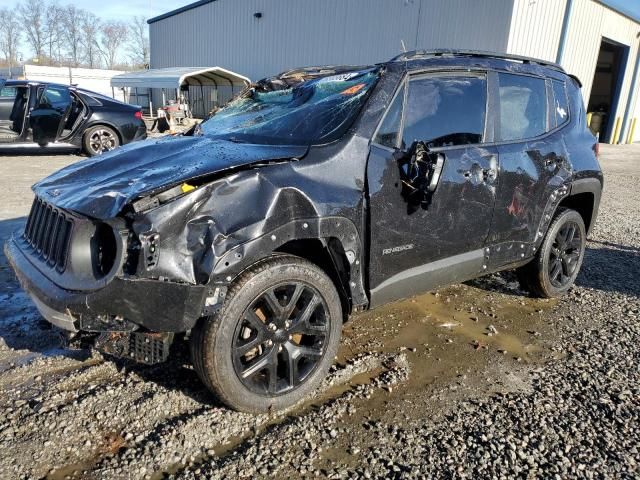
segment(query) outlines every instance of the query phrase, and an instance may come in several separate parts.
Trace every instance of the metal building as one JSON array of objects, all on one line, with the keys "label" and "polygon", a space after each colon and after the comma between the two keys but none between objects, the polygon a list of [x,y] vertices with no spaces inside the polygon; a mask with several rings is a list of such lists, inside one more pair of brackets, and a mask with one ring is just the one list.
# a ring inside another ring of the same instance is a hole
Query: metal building
[{"label": "metal building", "polygon": [[602,141],[621,143],[630,140],[640,141],[640,126],[632,136],[634,118],[640,115],[638,96],[640,21],[616,10],[599,0],[249,0],[202,0],[149,20],[152,68],[183,66],[219,65],[247,76],[254,80],[292,68],[309,65],[336,64],[368,64],[386,60],[406,49],[454,48],[496,51],[535,57],[558,62],[570,73],[577,75],[583,83],[583,93],[593,128],[597,130]]}]

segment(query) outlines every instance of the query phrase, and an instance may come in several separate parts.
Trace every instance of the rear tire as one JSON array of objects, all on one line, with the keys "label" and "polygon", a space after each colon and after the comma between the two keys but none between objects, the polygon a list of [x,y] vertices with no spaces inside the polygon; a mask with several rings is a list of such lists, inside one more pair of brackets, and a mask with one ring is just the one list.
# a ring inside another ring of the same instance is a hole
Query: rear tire
[{"label": "rear tire", "polygon": [[573,285],[578,274],[583,260],[586,243],[586,231],[583,219],[579,213],[574,210],[564,208],[560,208],[549,227],[544,240],[535,258],[528,264],[516,270],[518,278],[523,289],[528,290],[532,295],[544,298],[551,298],[560,296],[567,292]]},{"label": "rear tire", "polygon": [[101,125],[97,125],[86,130],[83,137],[83,151],[89,156],[95,156],[117,148],[120,144],[120,140],[116,131],[109,127]]},{"label": "rear tire", "polygon": [[341,331],[342,315],[340,298],[332,281],[319,267],[303,259],[288,255],[282,255],[260,262],[239,277],[230,288],[221,311],[214,316],[202,318],[192,333],[191,342],[191,354],[194,367],[202,381],[223,403],[236,410],[253,413],[279,411],[295,404],[312,392],[325,377],[337,353]]}]

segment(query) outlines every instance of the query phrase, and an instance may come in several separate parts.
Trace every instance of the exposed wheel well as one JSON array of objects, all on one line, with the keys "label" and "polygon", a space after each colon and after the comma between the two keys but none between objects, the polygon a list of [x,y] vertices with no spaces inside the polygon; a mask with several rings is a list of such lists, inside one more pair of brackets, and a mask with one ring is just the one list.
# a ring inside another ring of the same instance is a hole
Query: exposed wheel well
[{"label": "exposed wheel well", "polygon": [[340,297],[345,322],[351,310],[352,304],[349,292],[350,270],[348,261],[342,245],[338,239],[334,238],[327,238],[325,239],[301,239],[289,241],[276,250],[278,252],[291,254],[305,259],[313,263],[322,269],[331,279],[334,283]]},{"label": "exposed wheel well", "polygon": [[564,199],[560,202],[559,207],[564,207],[572,209],[578,212],[581,216],[584,222],[587,231],[589,233],[593,216],[594,203],[595,201],[594,194],[589,192],[585,192],[572,195]]}]

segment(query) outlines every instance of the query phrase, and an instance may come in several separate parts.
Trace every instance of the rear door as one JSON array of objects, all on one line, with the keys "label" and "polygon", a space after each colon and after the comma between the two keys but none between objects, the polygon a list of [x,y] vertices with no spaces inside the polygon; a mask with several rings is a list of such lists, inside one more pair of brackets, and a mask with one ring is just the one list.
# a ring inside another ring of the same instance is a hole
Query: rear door
[{"label": "rear door", "polygon": [[59,137],[70,110],[72,103],[72,99],[68,88],[63,86],[51,85],[47,85],[38,96],[36,103],[36,107],[30,112],[30,120],[33,136],[33,141],[43,146],[51,142],[55,142]]},{"label": "rear door", "polygon": [[492,135],[492,129],[487,120],[488,91],[486,72],[442,72],[410,77],[397,93],[372,142],[367,167],[370,225],[369,284],[373,306],[449,283],[465,280],[483,271],[483,249],[490,227],[495,197],[494,183],[497,172],[497,149],[484,145]]},{"label": "rear door", "polygon": [[560,188],[571,175],[571,167],[568,161],[562,130],[569,119],[568,102],[564,83],[530,75],[500,72],[497,75],[498,118],[496,136],[500,158],[500,174],[494,218],[489,241],[491,245],[490,266],[496,268],[531,256],[535,241],[539,239],[552,194]]}]

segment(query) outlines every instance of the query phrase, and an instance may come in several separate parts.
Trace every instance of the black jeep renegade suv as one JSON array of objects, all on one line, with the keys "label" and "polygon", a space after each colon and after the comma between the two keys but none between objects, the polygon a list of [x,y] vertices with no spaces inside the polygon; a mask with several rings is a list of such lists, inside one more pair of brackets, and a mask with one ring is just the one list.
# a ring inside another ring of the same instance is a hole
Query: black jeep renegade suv
[{"label": "black jeep renegade suv", "polygon": [[19,279],[45,318],[63,329],[96,333],[96,346],[109,353],[151,363],[167,360],[172,342],[189,338],[194,367],[205,384],[232,408],[253,412],[284,409],[315,390],[336,355],[343,321],[349,314],[430,289],[515,267],[524,286],[534,295],[550,297],[562,294],[573,285],[583,259],[586,238],[595,221],[603,183],[595,139],[587,128],[579,82],[554,63],[475,51],[414,51],[375,66],[304,68],[259,81],[193,131],[183,136],[138,142],[64,168],[33,186],[36,197],[25,227],[8,242],[4,250]]}]

